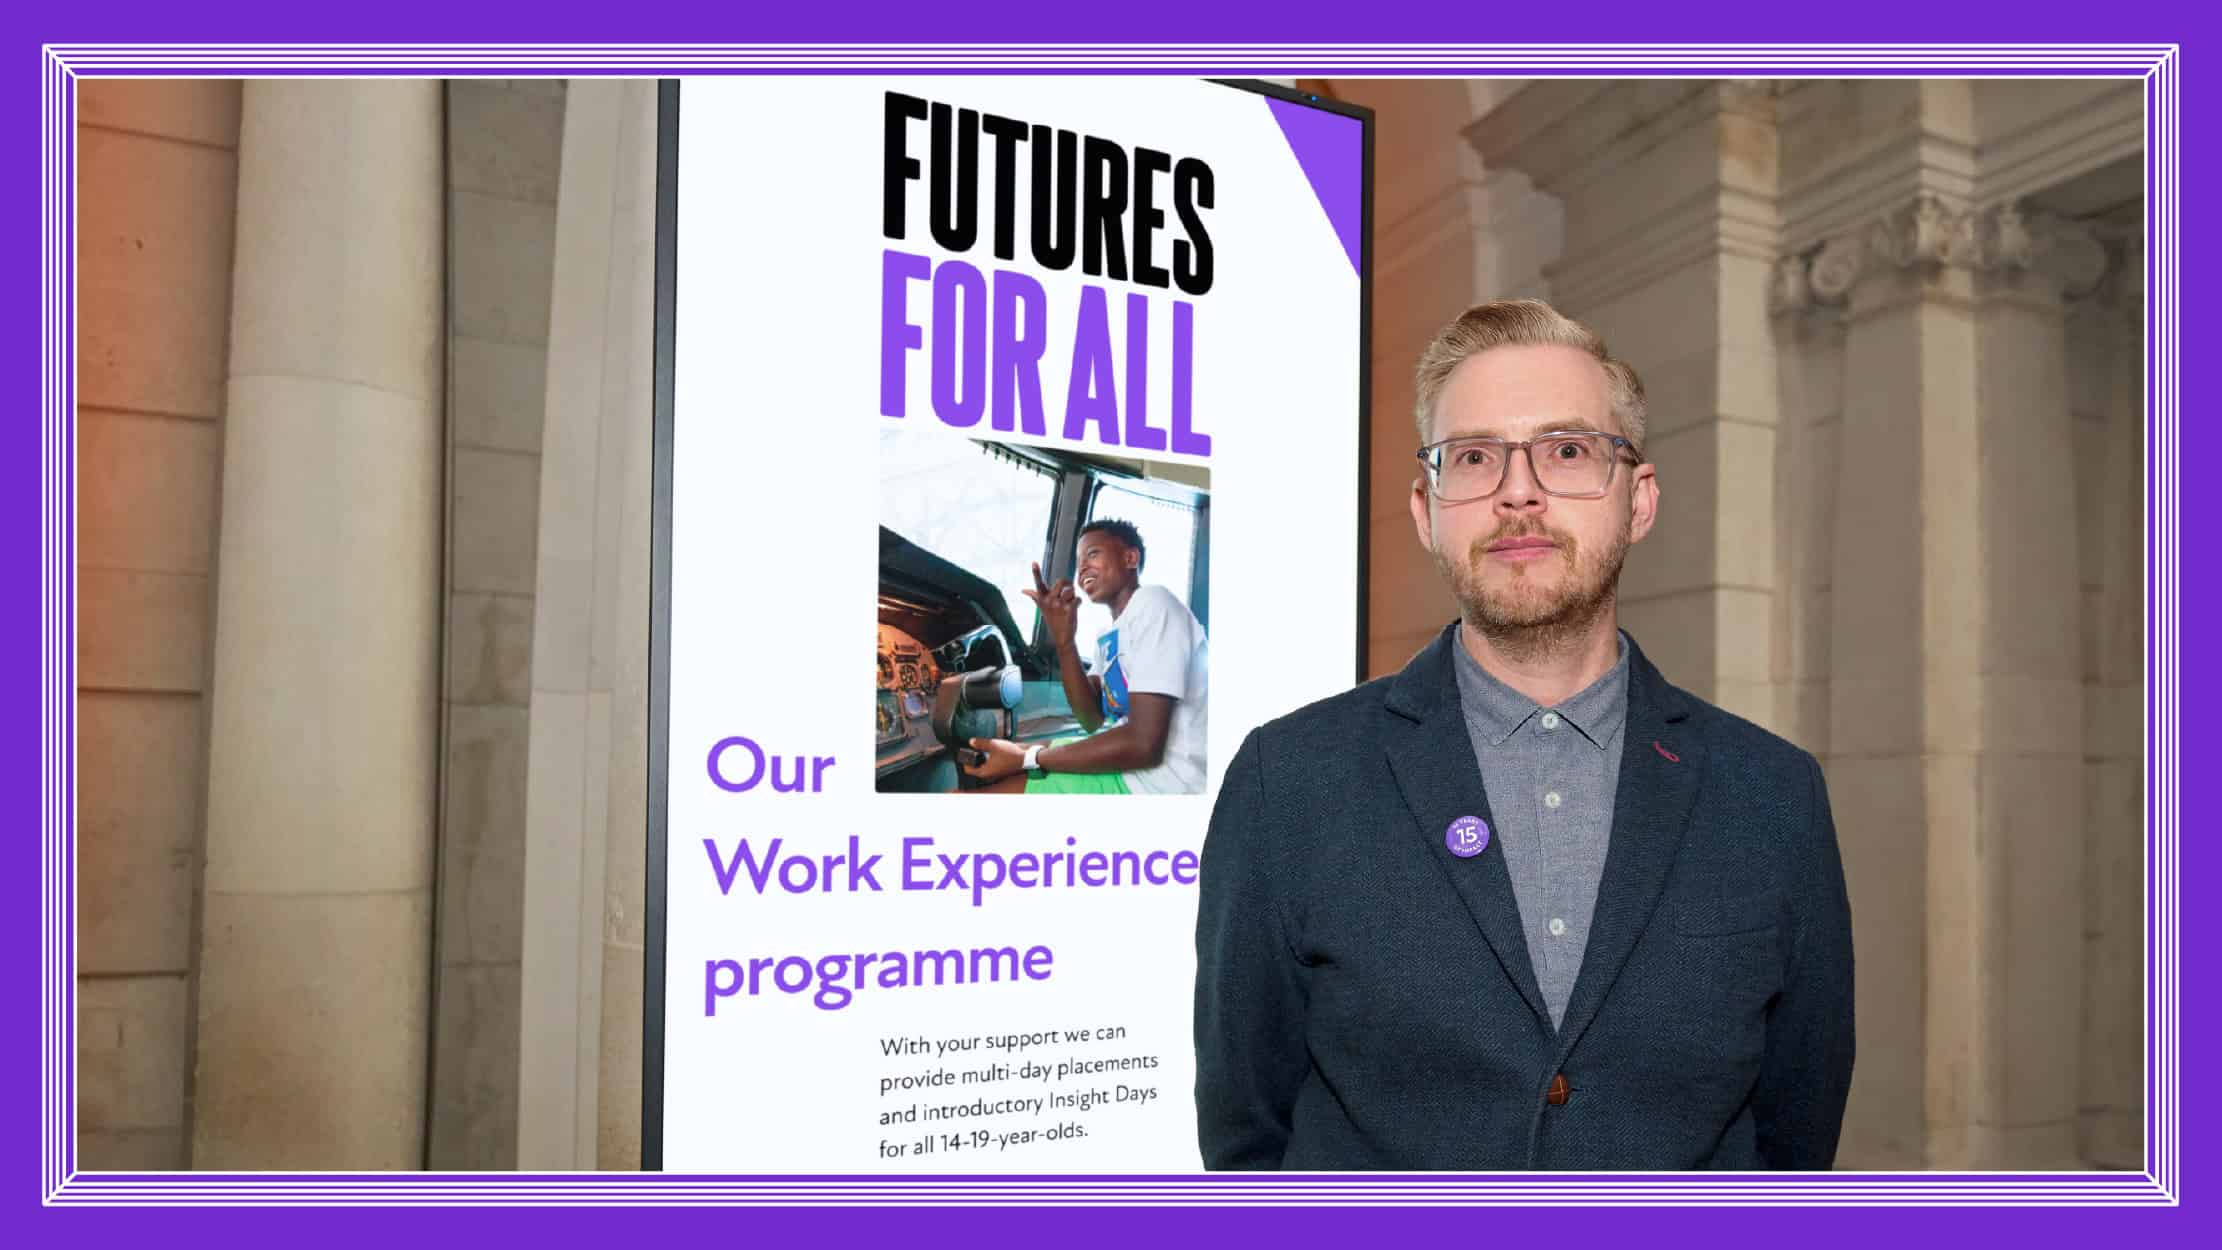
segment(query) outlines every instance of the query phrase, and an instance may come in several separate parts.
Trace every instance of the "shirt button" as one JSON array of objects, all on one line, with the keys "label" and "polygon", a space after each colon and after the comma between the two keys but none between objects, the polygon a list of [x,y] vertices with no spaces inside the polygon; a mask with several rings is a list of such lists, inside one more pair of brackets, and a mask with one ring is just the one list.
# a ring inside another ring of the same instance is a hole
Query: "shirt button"
[{"label": "shirt button", "polygon": [[1547,808],[1556,809],[1561,805],[1562,801],[1561,796],[1556,791],[1551,792],[1547,792],[1544,798],[1544,802]]},{"label": "shirt button", "polygon": [[1548,930],[1553,937],[1563,936],[1566,926],[1563,919],[1554,917],[1548,921]]},{"label": "shirt button", "polygon": [[1558,726],[1560,719],[1555,712],[1545,712],[1541,718],[1541,727],[1546,730],[1553,730]]}]

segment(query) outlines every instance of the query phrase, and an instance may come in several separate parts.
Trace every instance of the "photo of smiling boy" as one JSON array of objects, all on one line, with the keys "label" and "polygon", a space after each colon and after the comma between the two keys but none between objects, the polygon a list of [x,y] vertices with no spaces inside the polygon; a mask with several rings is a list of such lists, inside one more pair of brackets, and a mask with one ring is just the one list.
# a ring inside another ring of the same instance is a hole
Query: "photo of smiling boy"
[{"label": "photo of smiling boy", "polygon": [[[1038,605],[1057,655],[1058,674],[1075,717],[1086,734],[1032,747],[1004,739],[973,739],[970,745],[985,757],[964,770],[985,786],[1011,782],[1023,774],[1025,793],[1192,794],[1204,791],[1206,764],[1208,642],[1202,625],[1182,600],[1166,587],[1141,581],[1147,558],[1146,543],[1133,523],[1100,518],[1081,528],[1073,578],[1046,582],[1037,563],[1032,570],[1036,588],[1023,592]],[[1077,644],[1081,597],[1110,609],[1113,626],[1094,640],[1092,655],[1084,660]]]}]

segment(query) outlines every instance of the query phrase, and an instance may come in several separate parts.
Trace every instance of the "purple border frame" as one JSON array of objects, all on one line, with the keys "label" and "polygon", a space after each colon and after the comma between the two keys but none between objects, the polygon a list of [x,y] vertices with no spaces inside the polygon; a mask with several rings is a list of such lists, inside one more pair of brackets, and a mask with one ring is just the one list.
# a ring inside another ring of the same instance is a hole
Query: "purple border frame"
[{"label": "purple border frame", "polygon": [[[41,661],[39,778],[43,863],[34,944],[41,952],[39,1196],[43,1204],[850,1203],[908,1206],[961,1204],[1574,1203],[1661,1204],[1863,1202],[1939,1204],[2178,1202],[2185,1098],[2177,1056],[2181,940],[2207,936],[2210,926],[2186,926],[2177,905],[2181,868],[2203,866],[2212,850],[2178,845],[2177,732],[2181,689],[2201,689],[2177,669],[2179,545],[2176,467],[2218,437],[2207,427],[2179,428],[2179,186],[2180,48],[2150,44],[2091,50],[2048,48],[1863,49],[1867,63],[1815,48],[1717,46],[1685,49],[1282,47],[1263,53],[1235,47],[1128,48],[1149,63],[1116,67],[1077,63],[1102,51],[988,45],[834,50],[806,61],[791,48],[745,61],[674,45],[604,54],[590,48],[355,48],[319,55],[298,49],[47,47],[41,61],[41,332],[15,341],[39,343],[43,427],[37,452],[39,488],[13,497],[38,501],[39,519],[16,530],[40,535],[39,612],[14,614],[17,629],[35,618]],[[73,1155],[73,1029],[74,541],[74,309],[71,297],[74,201],[74,74],[265,76],[279,73],[445,75],[864,72],[901,67],[995,73],[1087,68],[1088,72],[1266,75],[1441,74],[1724,77],[1882,75],[2145,76],[2147,83],[2148,496],[2147,501],[2148,1106],[2146,1174],[1852,1174],[1816,1177],[1581,1176],[720,1178],[650,1175],[76,1174]],[[1160,1210],[1148,1222],[1159,1229],[1257,1234],[1253,1213]],[[1379,1233],[1368,1215],[1303,1212],[1313,1235]],[[1973,14],[1932,14],[1925,33],[1984,36],[2003,29]],[[1966,1212],[1924,1212],[1925,1227],[1943,1237],[1973,1231]],[[1871,1237],[1879,1212],[1832,1215],[1832,1229]],[[2088,1213],[2046,1213],[2049,1233],[2089,1232]],[[1664,1213],[1647,1213],[1637,1235],[1673,1230]],[[938,1213],[913,1213],[901,1230],[928,1231]],[[1038,1229],[1064,1238],[1073,1232],[1037,1211]],[[383,1213],[365,1213],[365,1233],[387,1227]],[[770,1231],[756,1211],[748,1230]]]}]

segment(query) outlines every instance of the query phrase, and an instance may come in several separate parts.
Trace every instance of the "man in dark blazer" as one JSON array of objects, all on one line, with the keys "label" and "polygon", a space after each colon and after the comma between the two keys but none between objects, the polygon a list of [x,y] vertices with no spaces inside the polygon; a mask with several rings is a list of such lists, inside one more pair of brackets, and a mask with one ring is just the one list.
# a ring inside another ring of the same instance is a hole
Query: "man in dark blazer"
[{"label": "man in dark blazer", "polygon": [[1412,497],[1415,524],[1459,602],[1462,614],[1402,670],[1252,731],[1228,767],[1202,856],[1196,993],[1197,1099],[1203,1160],[1210,1169],[1825,1169],[1834,1158],[1853,1059],[1852,944],[1843,876],[1821,771],[1810,754],[1669,684],[1616,623],[1620,564],[1657,516],[1657,474],[1642,456],[1645,410],[1640,380],[1585,327],[1532,300],[1477,306],[1439,334],[1417,371],[1422,473]]}]

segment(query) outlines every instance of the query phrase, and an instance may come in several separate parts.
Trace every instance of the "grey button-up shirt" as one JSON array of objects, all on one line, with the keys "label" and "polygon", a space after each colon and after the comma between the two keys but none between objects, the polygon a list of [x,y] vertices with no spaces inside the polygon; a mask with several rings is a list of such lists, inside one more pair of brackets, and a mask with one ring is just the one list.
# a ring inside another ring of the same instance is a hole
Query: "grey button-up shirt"
[{"label": "grey button-up shirt", "polygon": [[1561,1024],[1581,965],[1609,842],[1627,709],[1628,641],[1620,635],[1618,661],[1606,675],[1557,706],[1547,709],[1488,674],[1465,648],[1462,629],[1454,650],[1463,713],[1495,824],[1493,831],[1505,857],[1535,975],[1555,1028]]}]

